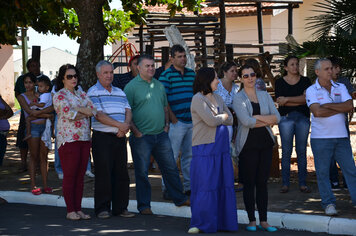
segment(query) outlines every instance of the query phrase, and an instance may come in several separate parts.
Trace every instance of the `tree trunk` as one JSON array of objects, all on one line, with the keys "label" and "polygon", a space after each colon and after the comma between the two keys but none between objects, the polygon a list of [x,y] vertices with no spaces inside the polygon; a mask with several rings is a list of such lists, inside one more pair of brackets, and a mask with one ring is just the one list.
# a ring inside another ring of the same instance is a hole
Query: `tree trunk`
[{"label": "tree trunk", "polygon": [[81,78],[81,85],[86,92],[92,85],[96,83],[97,79],[95,69],[97,63],[104,58],[104,54],[103,47],[106,41],[108,34],[108,32],[104,25],[103,20],[103,5],[108,1],[104,0],[66,0],[75,10],[77,14],[81,32],[80,43],[79,51],[77,57],[77,62],[76,67],[78,68]]}]

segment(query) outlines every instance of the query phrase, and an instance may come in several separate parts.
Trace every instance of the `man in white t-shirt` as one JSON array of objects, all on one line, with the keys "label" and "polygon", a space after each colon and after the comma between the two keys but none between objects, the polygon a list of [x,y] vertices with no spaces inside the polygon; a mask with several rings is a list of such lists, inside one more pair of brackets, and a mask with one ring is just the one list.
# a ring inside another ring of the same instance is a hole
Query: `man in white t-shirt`
[{"label": "man in white t-shirt", "polygon": [[344,174],[349,190],[353,204],[356,206],[356,168],[348,135],[344,114],[352,110],[353,106],[352,98],[343,84],[332,81],[332,65],[329,59],[319,59],[315,65],[315,72],[318,77],[315,83],[307,89],[306,94],[307,104],[312,112],[311,125],[311,134],[310,139],[313,153],[319,191],[324,209],[327,215],[336,215],[335,202],[335,198],[333,194],[329,180],[329,170],[333,155],[334,156]]}]

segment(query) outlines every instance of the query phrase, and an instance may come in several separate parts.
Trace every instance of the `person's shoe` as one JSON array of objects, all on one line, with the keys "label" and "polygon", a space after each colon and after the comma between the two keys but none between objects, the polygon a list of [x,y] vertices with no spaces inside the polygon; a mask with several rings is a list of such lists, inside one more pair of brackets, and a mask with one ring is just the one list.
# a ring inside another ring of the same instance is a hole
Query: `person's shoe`
[{"label": "person's shoe", "polygon": [[257,230],[256,226],[246,226],[245,230],[246,228],[246,231],[252,232],[256,232]]},{"label": "person's shoe", "polygon": [[193,227],[189,229],[188,232],[190,234],[198,234],[200,232],[199,228],[195,227]]},{"label": "person's shoe", "polygon": [[81,218],[77,213],[73,211],[74,212],[67,213],[66,218],[67,219],[72,221],[76,221],[81,219]]},{"label": "person's shoe", "polygon": [[153,213],[150,208],[145,208],[144,210],[140,211],[140,214],[143,215],[153,215]]},{"label": "person's shoe", "polygon": [[340,191],[341,190],[340,185],[339,183],[335,182],[333,183],[331,183],[332,192],[333,191]]},{"label": "person's shoe", "polygon": [[95,176],[91,171],[87,170],[85,173],[85,175],[91,178],[94,178]]},{"label": "person's shoe", "polygon": [[38,195],[42,194],[42,192],[40,188],[34,187],[31,192],[32,192],[33,195]]},{"label": "person's shoe", "polygon": [[163,193],[163,199],[166,200],[172,200],[172,199],[169,194],[167,190],[166,189]]},{"label": "person's shoe", "polygon": [[309,187],[305,186],[301,186],[300,188],[300,192],[305,193],[311,193],[311,189]]},{"label": "person's shoe", "polygon": [[330,204],[326,206],[325,210],[325,214],[329,216],[334,216],[338,214],[334,204]]},{"label": "person's shoe", "polygon": [[183,193],[187,196],[190,196],[191,194],[191,190],[188,190]]},{"label": "person's shoe", "polygon": [[63,178],[63,173],[58,173],[58,179],[62,180]]},{"label": "person's shoe", "polygon": [[97,216],[97,218],[103,219],[107,219],[111,217],[109,212],[107,211],[104,211],[100,212]]},{"label": "person's shoe", "polygon": [[180,205],[178,207],[186,206],[190,206],[190,204],[191,204],[189,199],[188,199]]},{"label": "person's shoe", "polygon": [[128,211],[129,210],[125,210],[120,214],[119,215],[120,217],[129,218],[135,217],[135,214]]},{"label": "person's shoe", "polygon": [[263,231],[272,232],[276,232],[277,230],[277,228],[275,227],[270,226],[270,227],[265,228],[260,225],[258,225],[258,229],[259,229]]},{"label": "person's shoe", "polygon": [[280,193],[288,193],[289,191],[289,187],[285,185],[283,185],[280,190]]},{"label": "person's shoe", "polygon": [[43,188],[43,192],[47,194],[49,194],[53,193],[53,189],[50,187],[45,187],[47,188]]}]

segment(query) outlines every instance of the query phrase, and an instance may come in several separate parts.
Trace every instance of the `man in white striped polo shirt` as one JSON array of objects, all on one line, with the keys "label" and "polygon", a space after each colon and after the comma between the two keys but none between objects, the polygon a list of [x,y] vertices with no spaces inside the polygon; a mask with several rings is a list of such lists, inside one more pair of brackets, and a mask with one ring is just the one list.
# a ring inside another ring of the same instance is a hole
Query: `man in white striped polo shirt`
[{"label": "man in white striped polo shirt", "polygon": [[131,109],[124,92],[120,89],[111,85],[113,78],[113,67],[111,63],[107,61],[100,61],[96,66],[96,71],[98,79],[97,83],[89,89],[88,94],[98,112],[97,117],[92,120],[93,135],[92,140],[92,150],[95,168],[95,189],[94,193],[95,209],[95,213],[98,218],[109,218],[110,214],[125,217],[132,217],[135,215],[127,211],[129,196],[129,178],[127,168],[127,159],[126,134],[129,130],[132,116]]}]

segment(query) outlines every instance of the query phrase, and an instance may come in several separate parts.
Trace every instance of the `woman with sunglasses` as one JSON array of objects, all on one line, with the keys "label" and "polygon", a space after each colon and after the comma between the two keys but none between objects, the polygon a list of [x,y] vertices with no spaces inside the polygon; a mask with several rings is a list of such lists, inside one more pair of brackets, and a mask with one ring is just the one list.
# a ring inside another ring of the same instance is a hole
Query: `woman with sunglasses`
[{"label": "woman with sunglasses", "polygon": [[53,98],[53,102],[55,110],[58,116],[57,131],[57,136],[56,138],[60,160],[63,171],[63,181],[62,185],[63,193],[67,208],[67,214],[66,218],[70,220],[91,219],[90,215],[84,214],[81,209],[81,204],[83,192],[84,176],[89,157],[91,144],[90,139],[90,132],[89,117],[96,115],[96,111],[89,97],[83,92],[78,90],[79,82],[79,78],[77,69],[73,65],[67,64],[60,67],[56,87],[56,93]]},{"label": "woman with sunglasses", "polygon": [[256,91],[255,85],[256,81],[256,73],[250,65],[245,65],[240,68],[239,75],[241,79],[243,89],[234,97],[233,106],[238,119],[238,129],[236,141],[236,150],[239,156],[244,183],[243,196],[245,206],[250,223],[246,228],[247,231],[256,231],[255,204],[257,204],[260,224],[258,228],[269,232],[273,232],[277,230],[275,227],[271,227],[267,221],[267,213],[268,197],[267,184],[272,158],[272,153],[274,142],[274,137],[270,126],[279,123],[280,116],[270,95],[265,91]]},{"label": "woman with sunglasses", "polygon": [[198,233],[201,231],[205,233],[214,233],[218,231],[236,231],[238,227],[237,219],[236,198],[234,188],[234,180],[232,164],[229,149],[229,139],[227,126],[232,125],[233,121],[232,115],[221,97],[213,92],[217,90],[219,82],[214,68],[202,68],[197,71],[193,86],[194,94],[191,105],[191,110],[193,126],[192,149],[192,157],[190,173],[191,181],[191,210],[192,214],[191,223],[191,227],[187,233]]},{"label": "woman with sunglasses", "polygon": [[306,105],[305,92],[307,88],[311,85],[311,80],[299,74],[299,59],[295,56],[289,56],[285,58],[284,63],[285,76],[277,80],[275,84],[275,93],[276,101],[279,106],[279,111],[281,116],[281,120],[278,126],[280,134],[282,147],[282,158],[281,162],[282,172],[282,186],[280,190],[281,193],[286,193],[289,191],[290,179],[290,161],[293,148],[293,139],[295,135],[295,147],[297,156],[299,187],[300,191],[304,193],[310,193],[311,191],[306,184],[307,169],[306,150],[310,124],[310,112],[308,106]]}]

